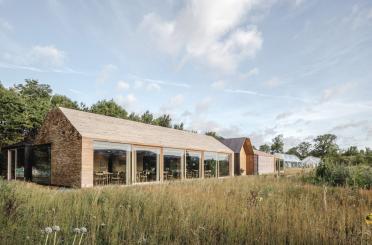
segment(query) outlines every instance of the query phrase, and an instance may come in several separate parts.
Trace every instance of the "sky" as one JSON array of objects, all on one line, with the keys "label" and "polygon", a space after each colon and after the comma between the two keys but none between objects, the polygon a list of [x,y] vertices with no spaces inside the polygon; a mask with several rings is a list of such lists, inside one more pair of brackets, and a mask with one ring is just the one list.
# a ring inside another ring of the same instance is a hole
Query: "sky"
[{"label": "sky", "polygon": [[98,1],[38,0],[32,1],[0,0],[0,79],[5,86],[21,83],[28,78],[37,79],[42,83],[50,84],[55,94],[63,94],[75,100],[90,105],[101,99],[113,99],[129,112],[141,113],[148,110],[157,115],[166,113],[171,115],[174,123],[185,122],[185,128],[199,132],[214,131],[224,137],[250,137],[255,146],[271,142],[272,137],[283,133],[286,150],[302,141],[310,141],[319,134],[332,133],[338,136],[337,143],[343,148],[354,144],[359,147],[372,146],[372,0],[194,0],[124,1],[116,0]]}]

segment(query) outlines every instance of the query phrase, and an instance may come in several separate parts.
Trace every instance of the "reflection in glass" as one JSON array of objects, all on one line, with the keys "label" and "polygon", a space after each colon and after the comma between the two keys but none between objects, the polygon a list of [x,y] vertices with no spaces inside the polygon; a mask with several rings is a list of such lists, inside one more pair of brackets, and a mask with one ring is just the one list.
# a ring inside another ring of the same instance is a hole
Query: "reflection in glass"
[{"label": "reflection in glass", "polygon": [[126,184],[128,176],[128,165],[130,162],[130,155],[131,149],[130,145],[114,143],[104,142],[99,142],[95,141],[93,146],[94,150],[94,185],[119,184]]},{"label": "reflection in glass", "polygon": [[136,178],[136,182],[149,182],[158,181],[159,169],[158,170],[159,162],[159,150],[157,149],[145,148],[136,148],[135,151],[135,166]]},{"label": "reflection in glass", "polygon": [[50,156],[51,145],[49,144],[47,145],[37,145],[33,146],[32,161],[33,162],[32,167],[32,181],[41,184],[50,184],[51,168],[51,154]]},{"label": "reflection in glass", "polygon": [[207,178],[216,177],[217,175],[217,154],[212,152],[205,152],[204,157],[204,177]]},{"label": "reflection in glass", "polygon": [[228,154],[219,154],[218,157],[219,168],[219,172],[218,176],[220,177],[229,176],[229,158]]},{"label": "reflection in glass", "polygon": [[15,171],[15,178],[19,180],[24,180],[25,178],[25,149],[23,148],[19,148],[16,150],[17,154],[17,161]]},{"label": "reflection in glass", "polygon": [[186,178],[189,179],[194,178],[198,178],[200,177],[199,168],[200,170],[201,153],[199,152],[193,152],[187,151],[186,154]]},{"label": "reflection in glass", "polygon": [[181,179],[182,173],[182,165],[184,153],[185,152],[181,150],[171,149],[164,149],[163,153],[164,157],[164,167],[163,176],[164,180],[174,180]]}]

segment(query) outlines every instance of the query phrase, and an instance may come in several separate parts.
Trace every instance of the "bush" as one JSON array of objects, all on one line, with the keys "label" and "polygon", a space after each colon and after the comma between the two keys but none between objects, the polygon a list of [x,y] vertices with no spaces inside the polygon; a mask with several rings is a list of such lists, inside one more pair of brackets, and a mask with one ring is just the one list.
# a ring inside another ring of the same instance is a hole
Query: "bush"
[{"label": "bush", "polygon": [[318,166],[315,170],[315,172],[302,179],[311,183],[324,184],[328,184],[332,186],[347,186],[360,187],[370,189],[372,186],[372,167],[367,165],[346,166],[343,164],[336,164],[332,162],[327,162]]}]

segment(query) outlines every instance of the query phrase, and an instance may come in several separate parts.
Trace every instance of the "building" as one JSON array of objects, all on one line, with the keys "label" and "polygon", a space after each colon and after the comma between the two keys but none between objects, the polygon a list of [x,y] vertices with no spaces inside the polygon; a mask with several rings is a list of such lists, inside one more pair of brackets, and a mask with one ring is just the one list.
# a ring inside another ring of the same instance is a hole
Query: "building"
[{"label": "building", "polygon": [[252,145],[250,139],[245,137],[241,137],[239,138],[233,138],[221,139],[221,142],[231,149],[234,153],[234,171],[235,175],[245,175],[262,174],[266,174],[275,173],[283,169],[280,164],[277,158],[272,154],[256,150],[254,150]]},{"label": "building", "polygon": [[304,167],[308,167],[313,168],[319,166],[320,162],[321,164],[321,159],[317,157],[309,156],[305,158],[302,161],[302,166]]},{"label": "building", "polygon": [[254,166],[254,158],[253,160],[254,155],[253,148],[250,139],[245,137],[241,137],[239,138],[235,138],[221,139],[220,141],[228,147],[234,152],[234,174],[237,175],[251,175],[256,173],[258,171],[255,171]]},{"label": "building", "polygon": [[162,127],[75,110],[63,108],[57,108],[49,112],[32,146],[30,157],[21,163],[18,156],[21,148],[13,146],[2,149],[6,157],[2,172],[6,179],[15,179],[20,177],[12,173],[23,173],[23,178],[38,183],[50,185],[72,187],[91,187],[95,185],[114,184],[134,184],[198,178],[226,177],[234,175],[233,166],[234,152],[213,137],[169,128]]},{"label": "building", "polygon": [[284,161],[284,167],[287,168],[297,168],[302,167],[302,163],[300,159],[295,155],[280,153],[275,154],[276,157]]}]

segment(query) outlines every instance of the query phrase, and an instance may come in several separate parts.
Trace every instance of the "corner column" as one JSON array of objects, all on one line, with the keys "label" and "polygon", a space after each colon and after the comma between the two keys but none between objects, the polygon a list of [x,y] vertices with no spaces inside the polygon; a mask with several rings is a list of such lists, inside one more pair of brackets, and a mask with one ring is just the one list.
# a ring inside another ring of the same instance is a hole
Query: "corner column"
[{"label": "corner column", "polygon": [[93,182],[94,162],[93,140],[88,138],[82,138],[81,167],[81,186],[82,188],[87,187],[93,187]]}]

